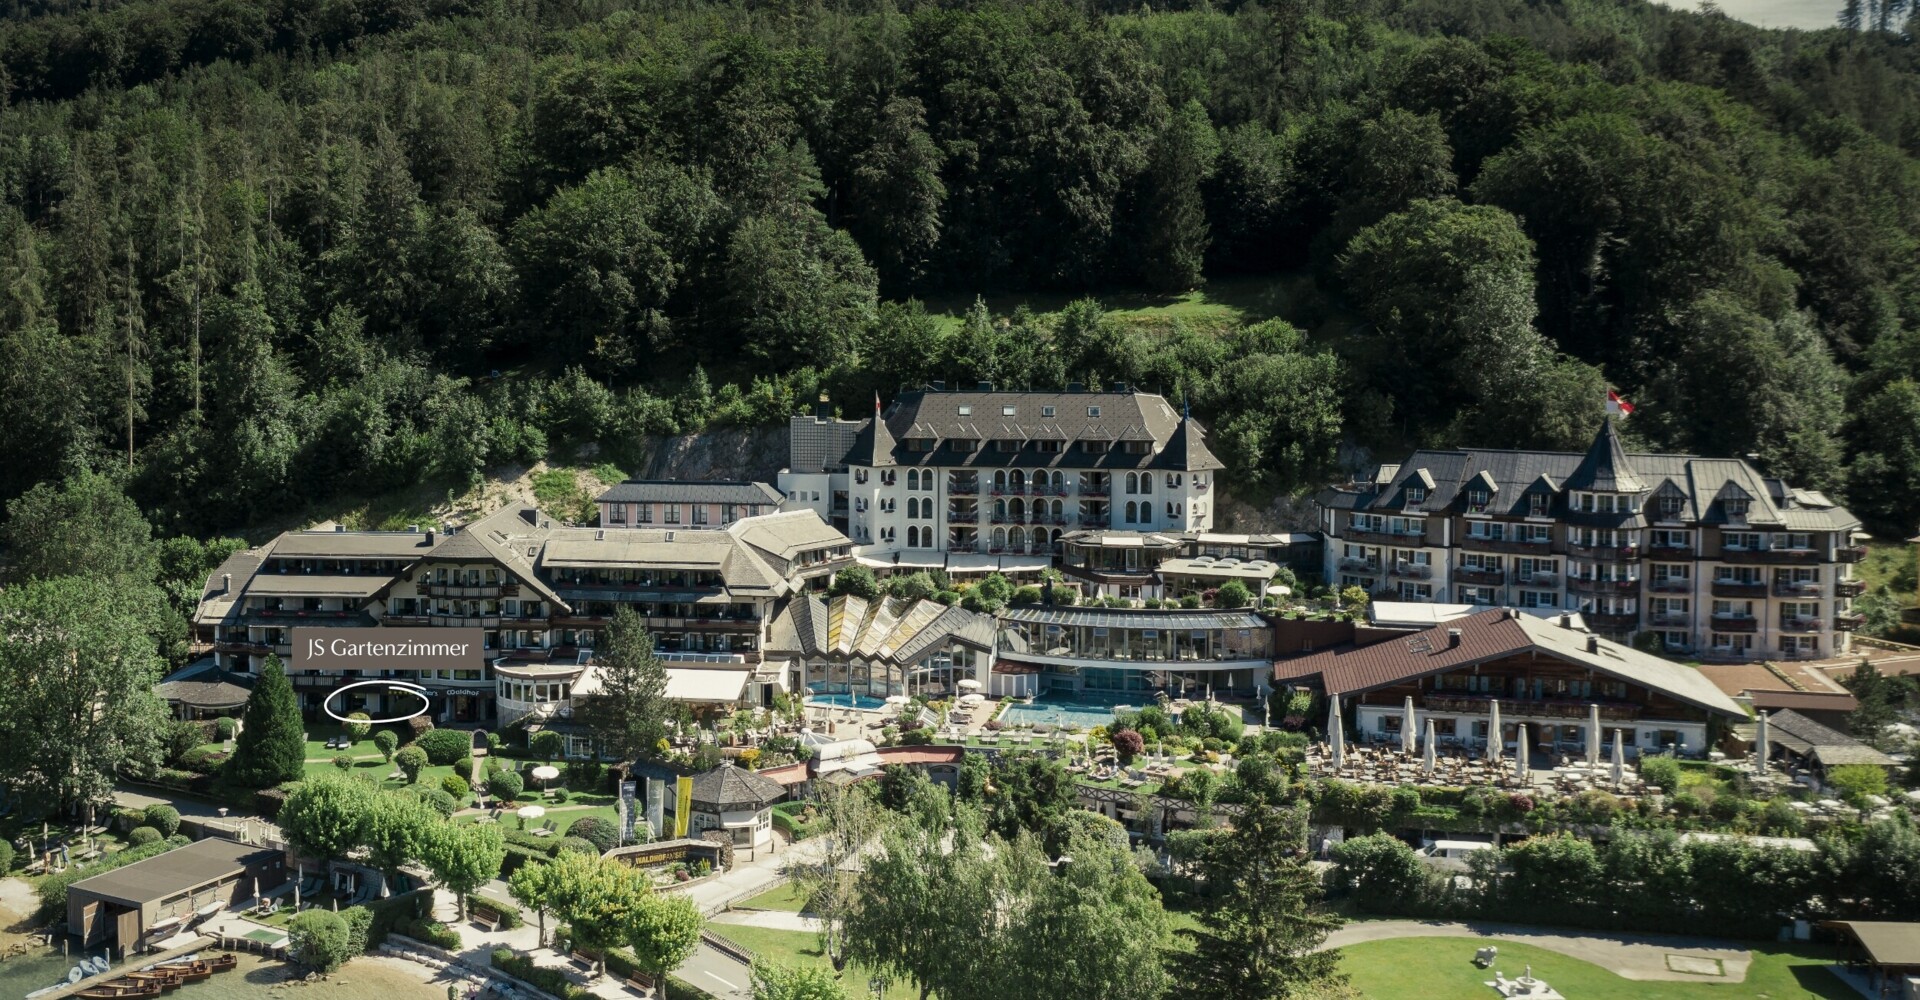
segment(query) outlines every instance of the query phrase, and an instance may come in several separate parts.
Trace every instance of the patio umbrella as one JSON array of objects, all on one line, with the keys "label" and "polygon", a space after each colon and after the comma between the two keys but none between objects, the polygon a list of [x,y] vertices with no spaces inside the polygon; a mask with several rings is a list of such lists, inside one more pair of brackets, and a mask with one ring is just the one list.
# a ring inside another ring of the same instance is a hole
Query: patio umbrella
[{"label": "patio umbrella", "polygon": [[299,910],[301,901],[301,883],[304,879],[304,863],[297,863],[297,875],[294,887],[294,907],[296,914]]},{"label": "patio umbrella", "polygon": [[1423,761],[1423,774],[1429,778],[1434,774],[1436,767],[1436,736],[1435,721],[1430,717],[1426,724],[1424,757]]},{"label": "patio umbrella", "polygon": [[543,791],[546,787],[546,784],[559,776],[560,772],[558,768],[550,765],[542,765],[532,769],[530,773],[533,778],[541,782]]},{"label": "patio umbrella", "polygon": [[1336,697],[1331,700],[1328,728],[1328,737],[1330,744],[1330,762],[1335,773],[1340,771],[1344,764],[1344,741],[1343,724],[1338,697]]},{"label": "patio umbrella", "polygon": [[892,695],[885,698],[885,703],[891,706],[899,707],[907,705],[911,699],[904,695]]},{"label": "patio umbrella", "polygon": [[1502,728],[1498,700],[1490,700],[1490,716],[1488,733],[1487,756],[1489,763],[1496,765],[1501,762],[1503,750]]},{"label": "patio umbrella", "polygon": [[1612,758],[1612,780],[1616,787],[1624,785],[1625,770],[1622,731],[1616,728],[1613,735]]},{"label": "patio umbrella", "polygon": [[1515,779],[1523,784],[1530,783],[1529,764],[1530,749],[1528,743],[1528,730],[1526,724],[1521,724],[1517,726]]},{"label": "patio umbrella", "polygon": [[1755,749],[1755,773],[1764,773],[1770,753],[1770,741],[1769,722],[1767,713],[1761,711],[1757,716],[1757,723]]},{"label": "patio umbrella", "polygon": [[962,679],[957,683],[957,687],[961,690],[966,691],[976,691],[980,689],[982,685],[979,681],[972,679]]},{"label": "patio umbrella", "polygon": [[1601,733],[1600,722],[1600,713],[1598,703],[1590,703],[1590,708],[1588,724],[1586,735],[1586,759],[1589,766],[1597,766],[1599,759],[1599,742]]},{"label": "patio umbrella", "polygon": [[1413,698],[1410,694],[1404,699],[1401,733],[1402,751],[1410,755],[1417,750],[1416,714]]},{"label": "patio umbrella", "polygon": [[515,813],[521,820],[523,829],[527,820],[536,820],[544,816],[546,811],[543,807],[536,805],[530,805],[519,808]]}]

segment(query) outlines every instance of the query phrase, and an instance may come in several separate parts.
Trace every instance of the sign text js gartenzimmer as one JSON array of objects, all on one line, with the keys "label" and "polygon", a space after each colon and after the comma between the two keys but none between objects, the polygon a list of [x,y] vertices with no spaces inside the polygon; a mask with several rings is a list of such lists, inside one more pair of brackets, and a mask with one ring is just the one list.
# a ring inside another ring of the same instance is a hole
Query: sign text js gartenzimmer
[{"label": "sign text js gartenzimmer", "polygon": [[293,666],[298,669],[410,669],[415,670],[482,669],[484,665],[484,630],[477,628],[383,627],[357,628],[295,627],[292,634]]}]

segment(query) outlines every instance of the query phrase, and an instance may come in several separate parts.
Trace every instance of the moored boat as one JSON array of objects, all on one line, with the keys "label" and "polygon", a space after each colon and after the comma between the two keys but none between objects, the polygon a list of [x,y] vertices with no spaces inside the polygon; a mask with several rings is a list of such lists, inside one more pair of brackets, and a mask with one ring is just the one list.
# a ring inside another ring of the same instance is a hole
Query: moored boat
[{"label": "moored boat", "polygon": [[89,987],[81,990],[75,995],[83,1000],[132,1000],[132,998],[149,998],[159,996],[162,990],[158,984],[134,982],[122,979]]}]

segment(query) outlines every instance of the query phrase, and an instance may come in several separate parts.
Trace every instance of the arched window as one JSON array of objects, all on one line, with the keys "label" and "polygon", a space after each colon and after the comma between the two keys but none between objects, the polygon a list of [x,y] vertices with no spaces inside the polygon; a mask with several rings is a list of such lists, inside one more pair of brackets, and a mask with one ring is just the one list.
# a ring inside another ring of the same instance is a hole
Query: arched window
[{"label": "arched window", "polygon": [[1026,506],[1023,500],[1019,499],[1013,499],[1008,504],[1008,510],[1011,519],[1015,521],[1025,521]]},{"label": "arched window", "polygon": [[1007,485],[1007,478],[1005,470],[996,470],[993,477],[993,488],[996,490],[1004,490]]},{"label": "arched window", "polygon": [[907,508],[907,517],[910,519],[918,517],[918,499],[910,497]]},{"label": "arched window", "polygon": [[994,516],[998,519],[1005,519],[1008,512],[1008,502],[1004,499],[998,499],[994,501]]},{"label": "arched window", "polygon": [[1151,494],[1153,491],[1153,484],[1154,478],[1151,473],[1145,473],[1140,478],[1140,492],[1143,494]]},{"label": "arched window", "polygon": [[994,528],[992,534],[992,547],[997,550],[1005,548],[1007,539],[1006,529],[1002,528]]},{"label": "arched window", "polygon": [[1125,492],[1129,494],[1137,493],[1138,477],[1137,473],[1128,473],[1126,477],[1125,486]]},{"label": "arched window", "polygon": [[[1130,501],[1125,504],[1124,522],[1130,524],[1136,522],[1137,503]],[[1130,473],[1130,479],[1132,478]]]},{"label": "arched window", "polygon": [[1017,552],[1026,550],[1027,536],[1024,528],[1015,527],[1010,530],[1008,537],[1008,546]]},{"label": "arched window", "polygon": [[917,491],[920,487],[920,474],[918,470],[910,470],[908,478],[908,489]]},{"label": "arched window", "polygon": [[1056,499],[1051,502],[1051,515],[1056,521],[1063,519],[1063,501]]},{"label": "arched window", "polygon": [[1044,488],[1048,487],[1050,482],[1048,474],[1045,470],[1035,470],[1032,475],[1032,483],[1037,488]]},{"label": "arched window", "polygon": [[1021,470],[1015,469],[1009,471],[1008,478],[1009,488],[1016,490],[1020,490],[1024,488],[1025,482],[1024,474]]},{"label": "arched window", "polygon": [[1051,485],[1057,491],[1064,491],[1065,487],[1065,481],[1064,474],[1060,471],[1056,470],[1051,475]]}]

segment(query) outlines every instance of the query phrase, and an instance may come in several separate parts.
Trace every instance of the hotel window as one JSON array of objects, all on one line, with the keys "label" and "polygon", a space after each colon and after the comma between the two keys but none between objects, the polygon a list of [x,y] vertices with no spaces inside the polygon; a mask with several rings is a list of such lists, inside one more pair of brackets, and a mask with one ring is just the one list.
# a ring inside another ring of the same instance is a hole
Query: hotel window
[{"label": "hotel window", "polygon": [[1519,591],[1519,605],[1524,608],[1548,609],[1558,607],[1558,597],[1554,592],[1532,591]]},{"label": "hotel window", "polygon": [[1056,411],[1054,406],[1048,405],[1042,407],[1042,416],[1050,418],[1056,416]]},{"label": "hotel window", "polygon": [[1408,486],[1406,493],[1406,503],[1409,505],[1416,505],[1423,504],[1427,498],[1427,489],[1423,486]]},{"label": "hotel window", "polygon": [[1182,505],[1178,502],[1168,502],[1166,505],[1166,516],[1170,519],[1179,519],[1182,515]]},{"label": "hotel window", "polygon": [[1772,548],[1781,549],[1803,551],[1811,549],[1810,535],[1803,533],[1783,534],[1777,533],[1772,536]]},{"label": "hotel window", "polygon": [[1108,452],[1110,447],[1110,443],[1103,440],[1082,440],[1080,443],[1082,450],[1090,454],[1103,454]]},{"label": "hotel window", "polygon": [[1003,405],[1002,410],[1002,416],[1014,416],[1017,412],[1017,407],[1013,405]]},{"label": "hotel window", "polygon": [[1101,416],[1101,408],[1098,406],[1087,406],[1087,416],[1096,418]]},{"label": "hotel window", "polygon": [[1166,481],[1166,487],[1170,489],[1180,488],[1183,484],[1183,475],[1176,473],[1167,473],[1165,477]]},{"label": "hotel window", "polygon": [[1047,454],[1054,454],[1062,452],[1063,442],[1057,439],[1042,439],[1038,441],[1038,448],[1039,452]]},{"label": "hotel window", "polygon": [[971,416],[971,405],[960,405],[958,408],[958,416]]},{"label": "hotel window", "polygon": [[666,507],[664,522],[667,524],[680,524],[680,505],[676,503],[668,503]]},{"label": "hotel window", "polygon": [[1723,501],[1723,505],[1727,518],[1735,520],[1743,520],[1748,512],[1750,500],[1743,498],[1730,498]]},{"label": "hotel window", "polygon": [[1021,441],[1010,439],[996,439],[994,443],[996,451],[1003,453],[1011,453],[1018,452],[1021,447]]},{"label": "hotel window", "polygon": [[1676,519],[1682,514],[1686,499],[1682,496],[1671,494],[1661,495],[1657,501],[1659,514],[1662,519]]},{"label": "hotel window", "polygon": [[609,515],[610,522],[614,524],[622,524],[626,523],[627,517],[627,505],[622,503],[614,503],[608,505]]},{"label": "hotel window", "polygon": [[692,506],[693,523],[699,525],[704,525],[709,523],[709,509],[707,505],[703,504],[697,504]]},{"label": "hotel window", "polygon": [[1551,498],[1548,494],[1536,492],[1529,495],[1529,516],[1538,517],[1548,516]]},{"label": "hotel window", "polygon": [[1122,443],[1123,452],[1127,454],[1147,454],[1151,452],[1152,442],[1145,440],[1129,440]]},{"label": "hotel window", "polygon": [[1724,533],[1723,538],[1723,547],[1730,550],[1739,551],[1758,551],[1761,547],[1761,536],[1757,533]]},{"label": "hotel window", "polygon": [[1490,502],[1490,492],[1482,487],[1467,491],[1468,510],[1476,512],[1485,512]]}]

